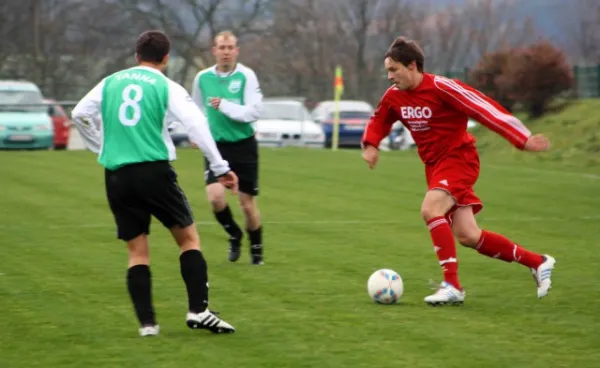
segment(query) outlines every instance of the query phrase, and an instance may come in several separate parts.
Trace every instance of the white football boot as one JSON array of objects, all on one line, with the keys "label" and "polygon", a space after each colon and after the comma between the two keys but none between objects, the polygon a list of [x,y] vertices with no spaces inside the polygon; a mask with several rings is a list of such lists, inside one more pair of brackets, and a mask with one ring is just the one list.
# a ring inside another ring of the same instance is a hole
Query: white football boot
[{"label": "white football boot", "polygon": [[147,336],[157,336],[159,333],[159,325],[156,325],[152,326],[146,326],[139,328],[139,332],[140,336],[144,337]]},{"label": "white football boot", "polygon": [[235,328],[215,315],[215,313],[207,309],[201,313],[195,313],[189,312],[186,317],[186,321],[189,328],[194,329],[206,329],[212,332],[217,334],[222,333],[231,333],[235,332]]},{"label": "white football boot", "polygon": [[424,298],[424,301],[428,304],[432,306],[445,305],[452,305],[463,304],[465,297],[465,292],[459,290],[450,284],[445,281],[443,281],[440,285],[435,293]]},{"label": "white football boot", "polygon": [[547,255],[543,255],[545,261],[536,269],[531,268],[531,272],[536,282],[537,286],[537,295],[539,299],[546,296],[551,288],[551,273],[554,268],[556,261],[552,256]]}]

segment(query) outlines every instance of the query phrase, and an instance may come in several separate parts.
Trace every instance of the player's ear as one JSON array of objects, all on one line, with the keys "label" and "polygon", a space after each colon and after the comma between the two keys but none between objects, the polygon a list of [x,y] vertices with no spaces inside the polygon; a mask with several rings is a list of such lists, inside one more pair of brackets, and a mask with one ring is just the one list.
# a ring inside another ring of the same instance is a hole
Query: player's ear
[{"label": "player's ear", "polygon": [[141,62],[138,54],[137,53],[133,54],[135,55],[135,59],[137,63],[140,63]]},{"label": "player's ear", "polygon": [[168,54],[166,54],[163,59],[162,62],[163,65],[166,65],[168,62],[170,58],[170,55]]}]

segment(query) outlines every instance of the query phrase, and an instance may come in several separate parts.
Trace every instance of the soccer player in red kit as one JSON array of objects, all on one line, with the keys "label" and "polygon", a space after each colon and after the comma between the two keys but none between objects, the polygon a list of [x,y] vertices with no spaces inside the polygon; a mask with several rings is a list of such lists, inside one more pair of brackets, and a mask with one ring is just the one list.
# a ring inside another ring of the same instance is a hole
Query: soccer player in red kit
[{"label": "soccer player in red kit", "polygon": [[479,174],[479,160],[474,138],[466,130],[468,118],[471,117],[502,136],[519,149],[533,152],[546,151],[549,147],[549,140],[542,135],[532,135],[526,127],[497,103],[480,92],[458,81],[423,72],[424,54],[416,42],[400,37],[392,43],[385,56],[384,63],[389,79],[394,84],[384,94],[366,128],[363,138],[363,157],[372,170],[376,165],[379,155],[378,147],[382,139],[388,135],[394,123],[399,120],[411,133],[417,146],[418,154],[424,163],[428,189],[421,207],[421,213],[430,233],[436,255],[443,270],[444,280],[436,292],[423,300],[430,305],[459,304],[464,301],[465,293],[459,281],[455,238],[464,246],[475,249],[481,254],[507,262],[516,262],[529,268],[537,284],[537,295],[539,299],[547,295],[551,285],[551,275],[555,262],[553,257],[532,252],[500,234],[478,228],[475,216],[484,206],[473,190]]}]

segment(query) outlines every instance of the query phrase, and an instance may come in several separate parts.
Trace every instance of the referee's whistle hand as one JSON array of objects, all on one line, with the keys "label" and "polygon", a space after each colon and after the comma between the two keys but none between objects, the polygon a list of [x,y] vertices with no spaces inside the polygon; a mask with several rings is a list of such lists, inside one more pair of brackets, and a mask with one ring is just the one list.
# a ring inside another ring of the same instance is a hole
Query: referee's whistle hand
[{"label": "referee's whistle hand", "polygon": [[222,185],[231,190],[232,194],[237,194],[238,190],[238,178],[236,174],[232,171],[230,171],[225,174],[219,177],[218,176],[218,180]]}]

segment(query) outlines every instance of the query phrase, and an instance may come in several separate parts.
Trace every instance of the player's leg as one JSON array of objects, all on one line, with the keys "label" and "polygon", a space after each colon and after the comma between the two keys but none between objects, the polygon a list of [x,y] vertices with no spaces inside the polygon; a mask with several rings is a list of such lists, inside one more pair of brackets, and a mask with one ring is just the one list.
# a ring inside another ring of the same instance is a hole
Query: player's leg
[{"label": "player's leg", "polygon": [[211,205],[212,211],[215,217],[229,236],[229,260],[233,262],[238,261],[240,254],[240,250],[243,233],[241,229],[234,219],[230,208],[226,200],[226,194],[225,187],[218,182],[217,179],[208,167],[208,162],[205,158],[205,170],[206,192],[208,200]]},{"label": "player's leg", "polygon": [[180,250],[180,269],[182,278],[185,284],[188,295],[188,312],[186,318],[187,323],[190,328],[200,328],[207,329],[215,333],[221,333],[234,332],[235,330],[231,325],[217,317],[208,309],[209,297],[209,288],[207,264],[200,247],[200,238],[194,220],[192,211],[184,192],[178,185],[175,171],[168,166],[156,169],[166,172],[166,175],[158,176],[163,180],[158,180],[152,187],[152,195],[148,196],[148,203],[152,213],[166,227],[170,230]]},{"label": "player's leg", "polygon": [[443,271],[444,281],[439,289],[433,294],[425,298],[425,302],[431,305],[452,304],[464,302],[464,293],[461,288],[458,277],[458,265],[456,251],[456,246],[452,231],[445,215],[454,206],[455,202],[454,198],[445,190],[432,188],[428,191],[422,204],[421,212],[422,216],[428,227],[433,244],[433,247]]},{"label": "player's leg", "polygon": [[152,302],[152,292],[151,275],[149,261],[149,248],[147,234],[149,234],[150,214],[139,200],[132,189],[131,184],[134,179],[132,169],[127,167],[116,171],[105,171],[105,177],[106,191],[109,204],[117,225],[117,237],[126,242],[128,251],[128,266],[126,278],[126,283],[140,326],[139,334],[143,336],[150,336],[157,335],[159,331]]},{"label": "player's leg", "polygon": [[524,248],[512,241],[502,235],[486,230],[480,229],[476,221],[472,206],[467,206],[459,209],[453,214],[453,231],[460,244],[467,247],[475,249],[481,254],[489,257],[507,262],[516,262],[529,268],[533,275],[537,285],[537,294],[539,298],[546,296],[551,286],[551,274],[555,261],[553,257],[532,252]]},{"label": "player's leg", "polygon": [[444,271],[444,281],[436,293],[425,298],[426,303],[433,304],[444,302],[451,303],[464,301],[465,294],[458,279],[458,265],[455,240],[450,224],[452,212],[461,204],[463,193],[472,187],[476,181],[479,173],[479,161],[475,147],[466,146],[457,148],[446,153],[442,159],[434,164],[426,165],[426,174],[429,193],[444,193],[445,195],[436,194],[430,203],[438,203],[437,206],[429,206],[424,203],[422,212],[430,230],[436,253]]},{"label": "player's leg", "polygon": [[255,195],[242,192],[242,189],[240,185],[239,199],[241,208],[244,214],[246,230],[249,238],[250,243],[251,263],[256,265],[260,265],[264,263],[263,258],[262,227],[260,215],[260,212],[257,205],[257,199]]},{"label": "player's leg", "polygon": [[156,321],[155,313],[152,302],[152,290],[151,275],[149,263],[149,247],[147,234],[142,234],[126,242],[129,254],[129,262],[127,274],[127,287],[137,316],[141,326],[139,332],[141,336],[153,336],[159,334],[159,327]]},{"label": "player's leg", "polygon": [[258,207],[257,200],[259,193],[259,173],[258,144],[254,137],[252,137],[242,142],[236,150],[235,154],[238,161],[234,170],[237,174],[239,179],[239,196],[240,206],[244,215],[245,221],[245,227],[250,243],[250,249],[251,263],[255,265],[260,265],[264,263],[263,244],[263,228],[261,220],[261,215]]}]

